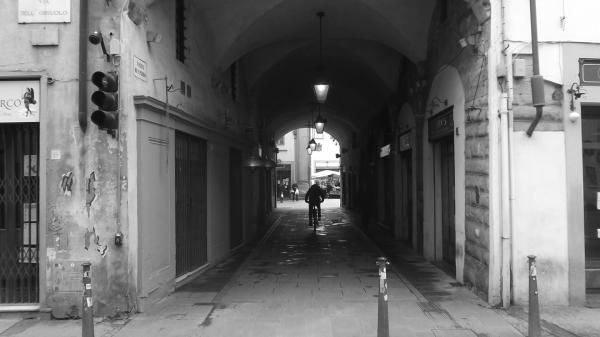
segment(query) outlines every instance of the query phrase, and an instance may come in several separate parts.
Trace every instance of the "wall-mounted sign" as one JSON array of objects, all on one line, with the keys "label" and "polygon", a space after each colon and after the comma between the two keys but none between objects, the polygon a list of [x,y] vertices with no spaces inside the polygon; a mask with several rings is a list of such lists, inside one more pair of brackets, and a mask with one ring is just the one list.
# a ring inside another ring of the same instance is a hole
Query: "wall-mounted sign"
[{"label": "wall-mounted sign", "polygon": [[582,85],[600,85],[600,59],[579,59],[580,70],[579,73],[580,77],[580,81]]},{"label": "wall-mounted sign", "polygon": [[391,145],[389,144],[386,145],[380,148],[380,158],[386,157],[386,156],[390,155],[391,151]]},{"label": "wall-mounted sign", "polygon": [[399,136],[398,141],[398,148],[400,152],[404,151],[409,150],[411,149],[412,145],[411,146],[410,132],[407,132]]},{"label": "wall-mounted sign", "polygon": [[147,79],[147,63],[143,60],[135,56],[133,56],[133,70],[134,76],[144,81],[148,80]]},{"label": "wall-mounted sign", "polygon": [[18,23],[58,23],[71,22],[71,0],[18,0]]},{"label": "wall-mounted sign", "polygon": [[0,123],[35,122],[39,122],[39,116],[40,96],[39,98],[40,86],[39,81],[2,80],[0,83]]},{"label": "wall-mounted sign", "polygon": [[449,107],[436,115],[430,118],[428,122],[428,126],[429,140],[433,141],[453,134],[454,125],[453,124],[453,107]]}]

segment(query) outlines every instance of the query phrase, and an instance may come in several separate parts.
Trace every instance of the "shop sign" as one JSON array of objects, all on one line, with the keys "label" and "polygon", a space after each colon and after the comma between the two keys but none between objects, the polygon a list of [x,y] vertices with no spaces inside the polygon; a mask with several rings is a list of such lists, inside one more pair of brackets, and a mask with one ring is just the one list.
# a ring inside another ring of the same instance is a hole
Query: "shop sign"
[{"label": "shop sign", "polygon": [[408,150],[410,150],[412,146],[411,144],[410,137],[410,132],[408,132],[398,137],[398,148],[400,152]]},{"label": "shop sign", "polygon": [[580,76],[580,81],[582,85],[600,85],[600,59],[579,59],[580,69],[579,74]]},{"label": "shop sign", "polygon": [[391,145],[389,144],[386,145],[380,148],[380,158],[386,157],[386,156],[390,155],[391,151]]},{"label": "shop sign", "polygon": [[39,81],[30,81],[4,80],[0,82],[0,123],[36,122],[39,122],[39,110],[40,102],[39,91],[40,86]]},{"label": "shop sign", "polygon": [[18,0],[18,23],[58,23],[71,22],[71,0]]},{"label": "shop sign", "polygon": [[453,128],[454,130],[453,121],[453,107],[449,107],[449,108],[441,112],[434,116],[429,119],[429,128],[428,132],[430,141],[434,141],[439,139],[453,134]]},{"label": "shop sign", "polygon": [[134,76],[144,81],[148,80],[147,79],[147,63],[143,60],[135,56],[133,56],[133,68]]}]

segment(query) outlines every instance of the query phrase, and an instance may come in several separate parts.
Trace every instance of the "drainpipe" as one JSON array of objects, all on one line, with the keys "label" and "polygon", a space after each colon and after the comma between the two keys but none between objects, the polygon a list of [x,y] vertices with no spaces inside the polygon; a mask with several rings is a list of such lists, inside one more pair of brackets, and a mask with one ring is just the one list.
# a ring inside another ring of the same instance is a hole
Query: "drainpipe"
[{"label": "drainpipe", "polygon": [[514,189],[512,148],[513,140],[513,101],[514,97],[513,82],[512,54],[504,44],[507,44],[506,31],[506,0],[502,0],[502,33],[504,61],[506,69],[506,92],[502,94],[502,98],[500,104],[500,115],[501,121],[500,125],[501,143],[501,215],[502,221],[501,236],[502,240],[501,291],[502,304],[504,308],[509,308],[511,300],[511,285],[512,243],[512,228],[514,221],[513,213],[514,207]]},{"label": "drainpipe", "polygon": [[544,81],[539,71],[539,56],[538,47],[537,24],[536,4],[536,0],[530,0],[530,11],[531,31],[532,43],[531,41],[533,60],[533,75],[531,79],[532,97],[533,105],[536,109],[536,114],[534,119],[526,132],[527,136],[531,137],[533,132],[542,116],[543,108],[545,104],[544,97]]},{"label": "drainpipe", "polygon": [[79,31],[79,98],[79,103],[78,119],[81,130],[85,133],[87,126],[87,61],[88,19],[88,0],[80,0],[80,11],[79,16],[80,20]]}]

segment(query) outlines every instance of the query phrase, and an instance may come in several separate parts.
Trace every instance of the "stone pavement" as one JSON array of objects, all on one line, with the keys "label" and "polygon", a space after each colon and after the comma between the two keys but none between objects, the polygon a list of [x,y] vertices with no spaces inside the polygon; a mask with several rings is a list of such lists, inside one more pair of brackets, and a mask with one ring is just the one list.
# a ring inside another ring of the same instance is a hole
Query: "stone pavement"
[{"label": "stone pavement", "polygon": [[[359,220],[339,208],[339,200],[325,200],[321,224],[316,233],[308,225],[306,205],[303,201],[278,203],[278,207],[271,216],[275,224],[263,239],[255,245],[238,250],[228,258],[185,285],[148,311],[125,319],[97,319],[95,326],[95,337],[183,336],[376,336],[378,275],[375,263],[377,256],[387,255],[392,263],[388,270],[390,336],[480,336],[524,337],[527,324],[519,318],[519,313],[491,308],[471,292],[439,269],[404,248],[384,233],[368,233],[369,238],[357,227]],[[30,336],[59,337],[81,336],[81,322],[76,320],[56,321],[36,318],[24,320],[5,315],[0,317],[0,336]],[[543,336],[576,336],[559,329],[545,329]],[[600,336],[592,325],[581,329],[581,336]],[[598,311],[580,311],[587,319]],[[578,317],[571,317],[568,321],[577,326]]]}]

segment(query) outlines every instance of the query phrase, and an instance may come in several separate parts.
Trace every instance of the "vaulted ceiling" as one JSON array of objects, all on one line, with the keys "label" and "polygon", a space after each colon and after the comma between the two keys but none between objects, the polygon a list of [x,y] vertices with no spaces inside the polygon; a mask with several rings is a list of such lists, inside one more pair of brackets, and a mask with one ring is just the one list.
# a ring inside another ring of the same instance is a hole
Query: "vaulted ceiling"
[{"label": "vaulted ceiling", "polygon": [[204,0],[190,2],[191,10],[211,38],[216,69],[225,70],[236,61],[244,71],[249,93],[251,108],[268,122],[268,132],[279,134],[306,125],[310,119],[315,100],[312,88],[319,63],[319,20],[315,13],[323,10],[323,62],[331,87],[327,102],[321,111],[329,121],[327,127],[329,132],[339,138],[362,127],[369,116],[385,105],[391,94],[397,89],[399,64],[404,57],[414,62],[423,61],[427,51],[427,34],[436,0]]}]

